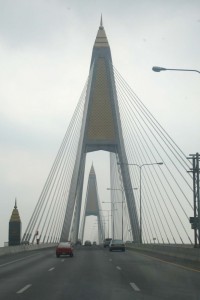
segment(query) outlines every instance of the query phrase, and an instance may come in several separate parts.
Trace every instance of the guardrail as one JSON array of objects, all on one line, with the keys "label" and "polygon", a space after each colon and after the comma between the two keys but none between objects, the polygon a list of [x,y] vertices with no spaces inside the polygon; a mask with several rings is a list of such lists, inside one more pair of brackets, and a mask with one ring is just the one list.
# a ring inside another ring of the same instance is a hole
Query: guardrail
[{"label": "guardrail", "polygon": [[46,248],[54,247],[58,244],[52,243],[48,243],[50,244],[40,244],[26,245],[12,246],[0,247],[0,257],[1,255],[12,254],[27,251],[31,251]]},{"label": "guardrail", "polygon": [[167,245],[147,244],[126,244],[126,248],[132,250],[140,251],[148,253],[155,253],[162,254],[176,258],[179,258],[195,262],[200,262],[200,248],[193,248],[189,245],[185,247],[177,245]]}]

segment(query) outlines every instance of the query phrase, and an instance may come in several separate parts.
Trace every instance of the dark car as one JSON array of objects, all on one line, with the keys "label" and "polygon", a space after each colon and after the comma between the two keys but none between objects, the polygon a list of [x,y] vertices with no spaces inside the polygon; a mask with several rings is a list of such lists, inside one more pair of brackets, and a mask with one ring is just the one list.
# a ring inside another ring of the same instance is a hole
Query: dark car
[{"label": "dark car", "polygon": [[86,240],[84,244],[86,246],[92,246],[92,245],[91,241],[87,240]]},{"label": "dark car", "polygon": [[76,245],[82,245],[82,243],[80,239],[78,239],[75,244]]},{"label": "dark car", "polygon": [[70,255],[68,256],[73,257],[73,247],[71,243],[69,242],[61,242],[61,244],[60,242],[56,248],[56,255],[59,259],[60,255]]},{"label": "dark car", "polygon": [[124,252],[125,250],[125,243],[121,240],[111,240],[110,244],[109,245],[109,250],[111,251],[116,250],[120,250]]},{"label": "dark car", "polygon": [[113,239],[111,238],[106,238],[104,241],[104,248],[109,247],[110,241]]}]

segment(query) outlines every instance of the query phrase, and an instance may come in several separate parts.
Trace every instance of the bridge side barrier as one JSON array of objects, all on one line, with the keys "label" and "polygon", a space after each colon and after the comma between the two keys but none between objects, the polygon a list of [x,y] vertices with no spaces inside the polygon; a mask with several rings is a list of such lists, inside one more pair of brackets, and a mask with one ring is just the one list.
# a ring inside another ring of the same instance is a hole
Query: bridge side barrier
[{"label": "bridge side barrier", "polygon": [[171,257],[184,259],[187,260],[195,262],[200,262],[200,248],[192,248],[189,244],[188,246],[174,245],[166,245],[148,244],[126,244],[126,248],[130,250],[135,250],[140,252],[153,253],[163,254]]},{"label": "bridge side barrier", "polygon": [[53,247],[54,247],[58,244],[52,243],[48,243],[50,244],[38,244],[28,245],[24,245],[5,247],[0,247],[0,257],[1,255],[12,254],[27,251],[31,251],[41,249]]}]

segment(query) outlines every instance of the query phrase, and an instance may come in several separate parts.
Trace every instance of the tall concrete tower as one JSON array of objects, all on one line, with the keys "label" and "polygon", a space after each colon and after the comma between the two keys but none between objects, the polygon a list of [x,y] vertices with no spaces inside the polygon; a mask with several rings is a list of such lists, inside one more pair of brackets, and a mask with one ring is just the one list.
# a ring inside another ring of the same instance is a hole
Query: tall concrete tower
[{"label": "tall concrete tower", "polygon": [[15,205],[10,218],[9,225],[9,246],[20,245],[21,237],[21,221],[17,207],[17,202],[15,198]]},{"label": "tall concrete tower", "polygon": [[95,216],[97,217],[98,225],[98,239],[99,243],[103,242],[104,236],[104,231],[102,217],[101,209],[98,192],[96,175],[95,172],[93,164],[92,164],[89,175],[87,189],[85,207],[85,209],[83,213],[83,222],[80,235],[81,237],[82,242],[83,240],[85,225],[86,217],[89,216]]},{"label": "tall concrete tower", "polygon": [[[100,24],[93,48],[86,97],[79,143],[69,194],[61,237],[61,242],[69,239],[75,241],[78,239],[78,232],[81,208],[83,184],[85,168],[86,154],[93,151],[97,151],[101,150],[116,154],[116,160],[120,163],[123,186],[126,198],[131,227],[134,240],[139,243],[140,237],[140,233],[136,205],[134,195],[132,189],[132,184],[127,163],[127,159],[123,137],[121,122],[118,104],[118,100],[110,48],[101,17]],[[76,225],[75,229],[72,224]]]}]

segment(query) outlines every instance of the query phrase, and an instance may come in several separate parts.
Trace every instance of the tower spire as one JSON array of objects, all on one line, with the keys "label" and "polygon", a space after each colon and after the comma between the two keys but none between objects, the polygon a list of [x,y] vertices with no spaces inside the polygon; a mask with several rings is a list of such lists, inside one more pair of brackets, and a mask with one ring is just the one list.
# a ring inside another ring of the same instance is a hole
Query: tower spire
[{"label": "tower spire", "polygon": [[101,27],[103,27],[103,24],[102,15],[101,13],[100,26]]},{"label": "tower spire", "polygon": [[18,245],[20,244],[21,236],[21,222],[19,213],[17,207],[17,200],[15,197],[15,205],[10,218],[9,225],[9,246]]},{"label": "tower spire", "polygon": [[90,175],[95,175],[95,169],[94,171],[93,161],[92,164],[90,171]]},{"label": "tower spire", "polygon": [[103,28],[103,24],[102,13],[101,15],[100,24],[96,38],[95,42],[94,47],[101,48],[108,48],[109,46],[105,31],[104,26]]}]

